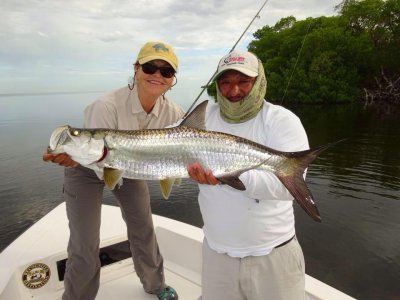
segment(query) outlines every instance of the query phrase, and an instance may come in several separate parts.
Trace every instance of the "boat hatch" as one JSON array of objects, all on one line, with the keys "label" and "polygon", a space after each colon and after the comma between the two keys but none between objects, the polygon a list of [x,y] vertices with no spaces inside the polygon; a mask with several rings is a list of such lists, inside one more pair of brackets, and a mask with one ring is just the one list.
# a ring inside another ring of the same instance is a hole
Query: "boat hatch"
[{"label": "boat hatch", "polygon": [[[99,256],[101,264],[101,267],[109,265],[113,263],[118,262],[131,257],[131,252],[129,246],[129,242],[126,240],[121,242],[104,247],[100,249]],[[59,281],[63,281],[64,279],[65,272],[67,259],[57,261],[57,269]]]}]

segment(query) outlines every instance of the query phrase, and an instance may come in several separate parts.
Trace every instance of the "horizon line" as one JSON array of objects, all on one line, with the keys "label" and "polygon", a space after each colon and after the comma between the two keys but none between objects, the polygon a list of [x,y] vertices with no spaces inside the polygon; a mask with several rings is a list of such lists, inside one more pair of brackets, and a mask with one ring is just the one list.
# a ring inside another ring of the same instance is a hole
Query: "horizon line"
[{"label": "horizon line", "polygon": [[32,92],[6,93],[0,93],[0,97],[11,96],[22,96],[41,95],[45,95],[64,94],[77,94],[96,93],[103,93],[106,91],[65,91],[61,92]]}]

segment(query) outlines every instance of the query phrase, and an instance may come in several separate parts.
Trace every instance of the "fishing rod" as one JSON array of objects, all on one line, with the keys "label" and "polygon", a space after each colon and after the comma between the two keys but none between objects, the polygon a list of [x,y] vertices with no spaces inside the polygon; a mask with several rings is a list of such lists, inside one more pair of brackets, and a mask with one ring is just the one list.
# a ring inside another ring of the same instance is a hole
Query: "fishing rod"
[{"label": "fishing rod", "polygon": [[[239,38],[233,46],[229,52],[230,53],[234,50],[237,45],[245,34],[256,18],[259,17],[259,14],[269,0],[266,0],[248,25]],[[196,97],[194,101],[185,114],[183,118],[184,118],[187,116],[194,106],[210,83],[216,74],[217,73],[217,69],[210,78],[206,84],[207,85],[201,86],[202,89],[198,96]]]},{"label": "fishing rod", "polygon": [[306,33],[304,37],[299,51],[297,56],[296,61],[293,68],[287,84],[282,97],[280,105],[282,105],[287,92],[293,76],[296,68],[299,61],[300,55],[302,51],[306,38],[308,35],[311,27],[312,19],[310,19]]}]

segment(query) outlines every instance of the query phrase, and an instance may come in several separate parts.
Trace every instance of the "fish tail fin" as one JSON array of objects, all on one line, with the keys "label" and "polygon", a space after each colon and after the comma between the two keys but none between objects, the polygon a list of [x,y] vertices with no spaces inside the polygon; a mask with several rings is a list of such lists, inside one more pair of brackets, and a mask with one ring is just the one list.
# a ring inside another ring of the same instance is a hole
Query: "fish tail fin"
[{"label": "fish tail fin", "polygon": [[313,199],[313,197],[306,184],[303,178],[303,174],[297,171],[294,175],[284,176],[277,174],[278,177],[288,190],[293,197],[294,197],[297,202],[314,221],[321,222],[321,217],[316,205]]},{"label": "fish tail fin", "polygon": [[306,169],[313,160],[323,151],[339,142],[343,141],[341,140],[336,142],[325,145],[308,150],[291,153],[290,158],[296,160],[294,171],[290,172],[280,172],[276,174],[277,176],[285,186],[298,203],[312,219],[318,222],[321,222],[321,217],[316,205],[313,197],[310,191],[307,186],[303,176]]}]

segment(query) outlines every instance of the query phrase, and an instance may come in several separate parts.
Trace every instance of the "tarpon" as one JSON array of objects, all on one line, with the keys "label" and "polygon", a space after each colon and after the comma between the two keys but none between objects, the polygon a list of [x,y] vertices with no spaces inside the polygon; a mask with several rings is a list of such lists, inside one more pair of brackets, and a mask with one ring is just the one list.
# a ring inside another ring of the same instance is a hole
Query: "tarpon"
[{"label": "tarpon", "polygon": [[169,197],[172,186],[182,178],[188,178],[187,166],[195,162],[199,162],[205,170],[211,170],[215,177],[221,182],[239,190],[246,190],[239,177],[242,173],[257,168],[269,171],[276,175],[307,214],[316,221],[321,221],[320,215],[310,192],[304,180],[304,173],[309,164],[315,159],[320,152],[328,148],[331,144],[304,151],[294,152],[284,152],[275,150],[247,139],[225,133],[205,130],[204,125],[205,112],[207,101],[203,101],[178,126],[161,129],[131,130],[93,129],[74,128],[67,125],[56,128],[51,135],[48,153],[66,153],[75,161],[84,166],[103,173],[105,185],[111,189],[123,178],[150,180],[160,180],[160,187],[165,200]]}]

